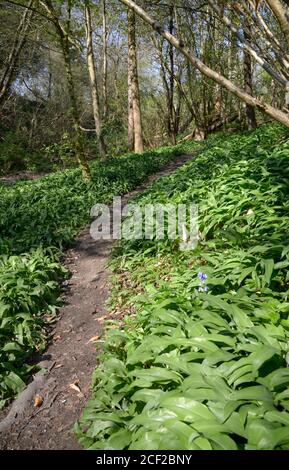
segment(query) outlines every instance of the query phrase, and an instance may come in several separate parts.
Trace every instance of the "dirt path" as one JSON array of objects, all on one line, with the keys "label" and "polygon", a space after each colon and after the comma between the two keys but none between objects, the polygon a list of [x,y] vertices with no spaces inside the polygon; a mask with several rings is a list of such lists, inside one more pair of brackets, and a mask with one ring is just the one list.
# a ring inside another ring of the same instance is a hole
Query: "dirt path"
[{"label": "dirt path", "polygon": [[[0,449],[81,449],[75,438],[72,429],[74,424],[80,415],[90,395],[91,376],[96,364],[96,356],[95,347],[91,339],[101,334],[104,317],[106,313],[105,304],[108,294],[108,270],[106,266],[112,247],[113,242],[101,240],[95,241],[90,236],[88,227],[79,235],[74,248],[67,252],[65,263],[73,274],[67,286],[67,291],[64,298],[65,304],[60,311],[60,319],[55,326],[52,339],[41,359],[42,363],[48,371],[45,376],[38,374],[36,380],[27,389],[1,417],[5,419],[0,422]],[[155,180],[172,172],[192,158],[192,155],[183,155],[166,165],[161,171],[150,177],[144,185],[123,197],[123,204],[127,203],[129,199],[139,193],[152,184]],[[34,409],[34,398],[37,393],[44,399],[41,407]],[[9,416],[5,418],[10,411]]]}]

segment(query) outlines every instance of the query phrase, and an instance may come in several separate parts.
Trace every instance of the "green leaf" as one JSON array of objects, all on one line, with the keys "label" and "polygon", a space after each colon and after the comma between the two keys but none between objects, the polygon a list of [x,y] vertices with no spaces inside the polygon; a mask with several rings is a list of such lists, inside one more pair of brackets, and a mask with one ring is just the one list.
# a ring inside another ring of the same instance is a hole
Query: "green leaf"
[{"label": "green leaf", "polygon": [[245,388],[241,390],[232,392],[230,396],[230,399],[234,401],[242,400],[257,401],[272,401],[272,396],[270,392],[263,386],[251,386]]},{"label": "green leaf", "polygon": [[160,405],[176,414],[180,420],[191,423],[195,421],[200,419],[209,420],[215,421],[215,417],[209,410],[206,406],[194,400],[184,397],[179,397],[167,398],[165,395],[160,401]]},{"label": "green leaf", "polygon": [[132,437],[132,433],[130,431],[126,430],[120,430],[112,435],[107,441],[105,447],[106,449],[113,450],[122,450],[126,448],[131,442]]},{"label": "green leaf", "polygon": [[[128,375],[130,377],[134,377],[137,379],[142,379],[149,383],[168,383],[172,381],[179,383],[181,382],[181,375],[176,372],[168,370],[163,368],[157,367],[152,367],[145,370],[135,370],[131,371]],[[131,386],[137,385],[136,380]]]},{"label": "green leaf", "polygon": [[23,380],[15,373],[12,370],[4,379],[4,381],[5,385],[12,389],[15,393],[19,393],[25,388],[25,384]]},{"label": "green leaf", "polygon": [[262,261],[263,265],[264,263],[265,271],[263,279],[263,288],[266,284],[269,285],[271,280],[271,279],[274,268],[274,260],[272,259],[263,259]]}]

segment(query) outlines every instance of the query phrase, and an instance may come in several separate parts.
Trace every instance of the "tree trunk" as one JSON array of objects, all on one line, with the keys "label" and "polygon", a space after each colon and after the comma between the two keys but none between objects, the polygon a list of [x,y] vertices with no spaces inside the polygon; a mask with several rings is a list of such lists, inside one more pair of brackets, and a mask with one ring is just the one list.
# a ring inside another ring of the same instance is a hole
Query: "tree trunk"
[{"label": "tree trunk", "polygon": [[68,85],[68,92],[70,100],[71,108],[71,112],[75,133],[74,146],[77,160],[83,175],[84,180],[88,182],[91,181],[91,175],[89,167],[86,159],[84,150],[83,137],[80,125],[80,120],[78,106],[75,91],[74,81],[72,71],[70,54],[68,42],[63,39],[62,38],[61,43],[65,65],[67,81]]},{"label": "tree trunk", "polygon": [[142,127],[140,103],[140,99],[138,77],[137,59],[136,42],[135,19],[135,14],[130,8],[128,11],[128,77],[129,93],[128,91],[129,99],[129,133],[130,135],[132,117],[130,114],[132,107],[133,123],[134,149],[135,153],[140,153],[144,151],[142,132]]},{"label": "tree trunk", "polygon": [[108,112],[108,106],[107,85],[108,63],[107,56],[107,47],[108,37],[107,26],[106,5],[106,0],[103,0],[102,7],[103,32],[103,118],[104,122],[106,121]]},{"label": "tree trunk", "polygon": [[266,0],[267,3],[277,19],[282,30],[285,36],[287,41],[287,45],[289,46],[289,23],[285,8],[280,1],[281,0]]},{"label": "tree trunk", "polygon": [[[250,53],[244,49],[243,63],[244,81],[245,87],[245,92],[253,96],[253,76],[252,61]],[[254,107],[248,104],[245,105],[246,111],[247,123],[249,129],[255,129],[257,126],[256,116]],[[251,37],[251,28],[249,24],[247,24],[247,31],[244,31],[244,36],[246,40],[250,41]]]},{"label": "tree trunk", "polygon": [[25,43],[29,26],[30,26],[33,13],[34,12],[29,9],[33,6],[34,0],[30,0],[23,14],[16,32],[15,36],[9,56],[7,60],[7,64],[4,70],[0,79],[0,106],[3,106],[6,100],[8,95],[14,78],[16,74],[17,67],[17,63],[22,49]]},{"label": "tree trunk", "polygon": [[196,67],[201,73],[219,84],[247,104],[253,106],[289,128],[289,116],[278,109],[274,108],[264,101],[254,97],[244,91],[225,77],[209,67],[203,62],[192,54],[188,48],[184,46],[183,42],[163,29],[159,23],[158,23],[152,18],[140,7],[136,3],[131,0],[119,0],[124,4],[133,10],[156,31],[168,41],[186,57],[192,65]]},{"label": "tree trunk", "polygon": [[87,50],[87,58],[88,70],[91,88],[92,103],[96,135],[99,143],[99,152],[102,157],[106,155],[106,147],[102,131],[102,126],[100,112],[99,97],[98,93],[96,73],[94,53],[93,51],[92,30],[91,13],[88,0],[85,0],[85,18],[86,28]]},{"label": "tree trunk", "polygon": [[130,55],[128,55],[128,144],[130,151],[134,151],[135,144],[134,133],[134,120],[133,99],[133,74],[131,60]]},{"label": "tree trunk", "polygon": [[67,83],[68,94],[70,100],[72,121],[75,132],[75,137],[73,143],[76,157],[83,176],[84,181],[89,182],[91,181],[91,176],[90,169],[85,156],[83,138],[80,123],[80,116],[76,97],[74,81],[72,70],[71,61],[69,42],[71,1],[68,2],[68,19],[66,23],[66,28],[63,27],[55,10],[51,1],[52,0],[40,0],[41,5],[44,7],[49,14],[54,25],[59,41],[64,60]]},{"label": "tree trunk", "polygon": [[[170,137],[173,145],[177,144],[176,143],[175,120],[174,97],[174,49],[172,45],[173,44],[169,44],[169,61],[170,65],[169,86],[169,90],[168,103],[169,107],[168,111],[170,123]],[[174,23],[174,9],[172,5],[170,8],[169,31],[173,35]]]},{"label": "tree trunk", "polygon": [[[214,0],[208,0],[208,2],[212,8],[217,14],[219,18],[223,23],[229,27],[229,28],[234,34],[237,37],[238,41],[247,52],[258,62],[261,67],[279,83],[283,87],[288,88],[287,81],[284,75],[280,73],[273,69],[267,61],[259,55],[258,48],[242,37],[239,30],[234,25],[230,19],[223,12],[218,6]],[[273,4],[276,0],[273,0]]]}]

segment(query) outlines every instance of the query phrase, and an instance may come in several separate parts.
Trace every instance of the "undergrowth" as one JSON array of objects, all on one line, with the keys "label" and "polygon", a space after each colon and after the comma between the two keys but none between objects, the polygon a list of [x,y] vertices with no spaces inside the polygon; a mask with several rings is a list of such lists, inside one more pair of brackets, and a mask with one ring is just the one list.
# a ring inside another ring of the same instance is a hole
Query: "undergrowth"
[{"label": "undergrowth", "polygon": [[0,332],[0,409],[9,398],[23,389],[32,368],[27,362],[33,351],[42,351],[46,343],[46,326],[55,318],[56,309],[59,304],[59,281],[66,273],[58,261],[63,249],[70,245],[79,231],[90,219],[90,210],[95,203],[109,203],[114,196],[126,193],[145,180],[146,176],[154,172],[175,155],[181,151],[180,147],[172,148],[166,147],[153,152],[147,152],[142,155],[130,155],[120,158],[112,158],[104,162],[91,163],[92,177],[91,185],[83,182],[80,171],[76,169],[54,174],[32,181],[19,182],[13,185],[0,184]]},{"label": "undergrowth", "polygon": [[275,125],[260,128],[254,132],[213,139],[213,145],[204,144],[204,151],[192,161],[171,175],[158,181],[148,190],[137,198],[138,204],[157,203],[197,203],[199,207],[199,244],[193,251],[180,251],[175,241],[165,240],[122,241],[115,251],[112,263],[114,274],[112,295],[110,300],[112,312],[134,312],[120,321],[111,321],[102,342],[104,350],[93,376],[93,395],[75,429],[80,443],[88,449],[173,449],[214,450],[289,449],[289,301],[289,242],[288,238],[289,150],[288,132]]}]

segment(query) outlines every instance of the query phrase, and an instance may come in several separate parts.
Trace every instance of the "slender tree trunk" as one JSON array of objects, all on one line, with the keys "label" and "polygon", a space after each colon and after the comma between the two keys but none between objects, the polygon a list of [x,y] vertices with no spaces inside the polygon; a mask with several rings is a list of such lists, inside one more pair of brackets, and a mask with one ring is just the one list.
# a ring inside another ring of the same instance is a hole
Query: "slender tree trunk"
[{"label": "slender tree trunk", "polygon": [[133,0],[119,0],[134,11],[157,32],[169,42],[186,57],[191,64],[195,67],[204,75],[218,83],[245,103],[253,106],[289,128],[289,115],[273,107],[267,103],[247,93],[222,75],[209,67],[202,61],[192,54],[191,50],[186,47],[183,42],[163,29],[161,25],[152,18],[139,6]]},{"label": "slender tree trunk", "polygon": [[286,7],[282,5],[281,1],[279,0],[266,0],[267,3],[277,19],[284,34],[286,38],[287,42],[287,46],[289,46],[289,23],[288,16],[286,13]]},{"label": "slender tree trunk", "polygon": [[[168,109],[170,124],[170,137],[173,145],[177,144],[176,143],[175,123],[174,94],[174,49],[172,45],[173,44],[169,44],[169,58],[170,66],[169,89],[169,109]],[[174,23],[174,9],[172,5],[170,8],[169,31],[173,35]]]},{"label": "slender tree trunk", "polygon": [[[174,89],[172,86],[171,79],[175,80],[175,76],[172,72],[172,68],[164,56],[163,51],[163,43],[158,44],[158,43],[153,36],[152,40],[158,54],[159,59],[160,63],[160,71],[164,89],[165,93],[166,105],[166,112],[164,112],[166,125],[167,134],[169,139],[172,140],[172,127],[174,121],[172,117],[172,106],[171,106],[173,102],[171,98],[172,96],[172,89]],[[169,79],[166,78],[169,77]]]},{"label": "slender tree trunk", "polygon": [[[250,53],[244,49],[243,63],[244,81],[245,87],[245,92],[253,96],[253,76],[252,61]],[[254,107],[248,104],[245,105],[246,111],[247,123],[249,129],[255,129],[257,126],[256,116]],[[246,40],[251,40],[251,28],[249,24],[247,24],[247,31],[244,31],[244,36]]]},{"label": "slender tree trunk", "polygon": [[67,82],[67,88],[70,101],[72,121],[75,132],[73,143],[77,161],[81,170],[84,181],[88,182],[91,181],[91,175],[89,166],[87,162],[84,149],[83,136],[80,124],[80,115],[76,95],[71,63],[69,40],[70,24],[71,0],[68,1],[68,19],[66,22],[66,28],[61,23],[51,0],[40,0],[41,5],[44,7],[49,14],[54,25],[56,31],[63,56]]},{"label": "slender tree trunk", "polygon": [[[172,123],[170,109],[170,89],[169,84],[167,80],[166,74],[166,70],[165,61],[162,55],[162,50],[159,51],[159,52],[161,71],[161,76],[165,92],[166,102],[166,114],[165,112],[166,120],[166,125],[168,138],[171,139],[171,133],[172,133],[171,129]],[[167,69],[170,74],[170,70],[168,66],[167,65]]]},{"label": "slender tree trunk", "polygon": [[66,74],[68,87],[68,91],[70,100],[71,108],[71,112],[75,133],[74,145],[75,149],[76,157],[82,173],[84,180],[88,182],[91,181],[91,175],[90,170],[88,164],[86,160],[84,149],[83,136],[80,125],[80,120],[78,106],[75,91],[74,81],[72,72],[71,63],[70,53],[68,41],[63,40],[62,38],[61,43],[65,65]]},{"label": "slender tree trunk", "polygon": [[86,28],[87,50],[87,58],[88,70],[91,88],[92,103],[96,135],[99,143],[99,152],[102,157],[106,155],[106,147],[102,131],[102,125],[100,113],[99,97],[98,92],[96,72],[94,53],[93,49],[92,30],[91,13],[88,0],[85,0],[85,18]]},{"label": "slender tree trunk", "polygon": [[134,130],[134,119],[133,98],[133,72],[130,54],[129,52],[128,57],[128,145],[130,150],[133,151],[135,147]]},{"label": "slender tree trunk", "polygon": [[107,85],[108,66],[107,53],[108,34],[107,27],[107,23],[106,4],[106,0],[103,0],[102,6],[102,10],[103,32],[103,118],[104,122],[106,121],[108,113],[108,106]]},{"label": "slender tree trunk", "polygon": [[6,100],[10,90],[13,81],[16,74],[18,60],[26,40],[28,30],[30,26],[33,13],[34,12],[29,9],[33,6],[34,0],[30,0],[23,14],[16,32],[15,36],[8,59],[7,64],[4,70],[0,79],[0,106],[3,106]]},{"label": "slender tree trunk", "polygon": [[[142,132],[141,110],[140,105],[140,99],[138,77],[137,59],[136,42],[135,19],[135,13],[129,9],[128,12],[128,72],[129,80],[128,78],[129,90],[129,112],[130,114],[130,106],[132,106],[133,116],[134,145],[134,150],[136,153],[140,153],[144,151]],[[131,118],[129,113],[129,131],[130,133],[130,122]],[[132,103],[131,105],[130,100]]]},{"label": "slender tree trunk", "polygon": [[[234,25],[230,19],[225,15],[217,4],[214,0],[208,0],[208,2],[212,8],[217,14],[220,20],[226,25],[227,25],[237,38],[239,43],[242,44],[243,49],[246,49],[247,52],[251,54],[251,55],[267,73],[273,77],[280,85],[284,87],[288,87],[286,78],[285,78],[284,74],[281,74],[272,68],[268,62],[263,58],[259,55],[258,48],[243,38],[239,30]],[[278,1],[277,0],[273,0],[272,4],[273,3]]]}]

